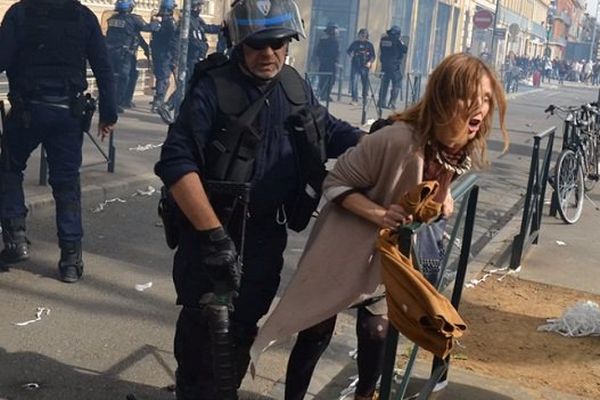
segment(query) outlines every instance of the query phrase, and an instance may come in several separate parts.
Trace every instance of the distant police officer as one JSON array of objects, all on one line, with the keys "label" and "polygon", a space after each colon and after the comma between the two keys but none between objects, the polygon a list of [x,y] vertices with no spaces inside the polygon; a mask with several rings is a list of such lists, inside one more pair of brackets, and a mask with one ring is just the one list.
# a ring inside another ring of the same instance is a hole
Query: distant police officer
[{"label": "distant police officer", "polygon": [[155,86],[155,93],[152,106],[153,112],[163,104],[166,93],[168,89],[170,76],[174,67],[174,56],[176,53],[176,35],[177,29],[173,15],[176,5],[175,0],[162,0],[160,6],[157,16],[160,22],[160,29],[152,33],[151,43],[153,70],[156,81]]},{"label": "distant police officer", "polygon": [[[380,42],[380,52],[381,70],[383,74],[381,84],[379,96],[379,108],[389,108],[394,109],[396,106],[396,101],[401,89],[402,75],[402,66],[405,55],[407,51],[407,47],[400,38],[401,30],[397,25],[393,25],[382,38]],[[391,82],[391,94],[389,102],[386,102],[389,86]]]},{"label": "distant police officer", "polygon": [[330,21],[324,31],[326,36],[320,39],[316,49],[316,54],[319,64],[319,72],[323,74],[319,76],[319,96],[322,101],[331,101],[330,97],[332,89],[336,79],[337,66],[339,61],[340,51],[337,35],[338,26],[334,23]]},{"label": "distant police officer", "polygon": [[208,40],[205,34],[219,34],[222,25],[207,24],[200,15],[201,10],[206,0],[192,0],[191,7],[191,15],[189,31],[188,60],[188,76],[191,74],[196,63],[206,57],[209,47]]},{"label": "distant police officer", "polygon": [[139,45],[139,33],[143,31],[148,32],[154,31],[160,29],[160,25],[156,20],[150,23],[146,23],[141,16],[132,13],[135,6],[135,0],[116,0],[115,7],[116,14],[107,20],[108,27],[106,35],[106,41],[113,70],[115,75],[117,102],[120,107],[119,111],[122,111],[123,106],[127,106],[126,101],[126,94],[129,82],[132,62],[135,58],[135,52]]},{"label": "distant police officer", "polygon": [[370,87],[369,73],[372,63],[375,58],[375,52],[373,44],[368,40],[369,36],[367,29],[364,28],[359,30],[358,35],[358,39],[351,44],[347,51],[351,58],[351,80],[350,85],[351,89],[352,103],[358,102],[358,78],[359,76],[362,84],[362,91],[363,101],[367,100]]},{"label": "distant police officer", "polygon": [[100,97],[100,118],[98,134],[103,138],[111,133],[117,119],[112,71],[108,59],[105,42],[97,19],[91,10],[74,0],[20,0],[6,12],[0,30],[0,72],[6,70],[9,82],[9,97],[11,108],[6,121],[0,163],[0,214],[3,231],[4,249],[0,255],[1,260],[8,264],[29,259],[29,249],[25,221],[27,210],[24,203],[23,175],[29,155],[41,143],[45,146],[49,167],[49,179],[56,205],[56,218],[61,255],[58,267],[61,279],[66,282],[75,282],[82,276],[83,266],[81,242],[82,231],[79,171],[82,160],[82,119],[85,106],[83,93],[87,87],[86,74],[86,58],[97,79]]},{"label": "distant police officer", "polygon": [[149,45],[141,35],[142,34],[138,34],[138,46],[136,47],[132,56],[128,85],[126,90],[124,96],[122,107],[125,108],[135,108],[135,103],[133,102],[133,98],[137,84],[139,76],[139,72],[137,68],[137,55],[138,47],[141,47],[145,57],[150,62],[151,58]]},{"label": "distant police officer", "polygon": [[[196,69],[191,85],[176,122],[171,125],[155,170],[165,184],[181,212],[177,220],[178,247],[174,259],[173,274],[178,304],[183,306],[177,323],[175,339],[175,355],[178,365],[176,376],[177,400],[220,400],[238,397],[223,395],[218,384],[224,374],[214,372],[216,356],[224,354],[211,332],[211,321],[203,309],[209,294],[223,287],[237,289],[240,279],[236,261],[244,231],[243,272],[230,319],[236,357],[233,390],[239,386],[248,366],[249,349],[255,338],[258,320],[266,314],[278,288],[287,238],[286,221],[290,224],[295,219],[297,201],[306,190],[305,171],[298,162],[315,153],[307,147],[299,147],[305,131],[304,127],[289,129],[296,117],[318,111],[322,117],[319,123],[325,134],[311,149],[322,148],[328,157],[335,157],[357,142],[361,132],[328,114],[324,108],[319,106],[308,85],[294,69],[283,64],[291,38],[305,37],[297,5],[293,0],[240,0],[233,5],[228,18],[229,35],[234,48],[231,59],[199,76],[200,67]],[[251,183],[248,214],[222,200],[221,195],[209,188],[208,181],[234,180]],[[211,55],[207,62],[221,55]],[[256,116],[248,117],[250,110]]]}]

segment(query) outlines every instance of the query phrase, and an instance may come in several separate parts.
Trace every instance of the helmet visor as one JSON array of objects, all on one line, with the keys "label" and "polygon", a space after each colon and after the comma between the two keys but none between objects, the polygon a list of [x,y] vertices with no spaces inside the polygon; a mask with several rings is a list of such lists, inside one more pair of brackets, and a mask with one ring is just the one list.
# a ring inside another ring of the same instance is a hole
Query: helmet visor
[{"label": "helmet visor", "polygon": [[234,45],[238,45],[254,35],[260,34],[261,39],[279,39],[287,37],[297,36],[306,37],[298,8],[293,0],[241,0],[232,9],[229,15],[228,22],[228,27],[231,40]]}]

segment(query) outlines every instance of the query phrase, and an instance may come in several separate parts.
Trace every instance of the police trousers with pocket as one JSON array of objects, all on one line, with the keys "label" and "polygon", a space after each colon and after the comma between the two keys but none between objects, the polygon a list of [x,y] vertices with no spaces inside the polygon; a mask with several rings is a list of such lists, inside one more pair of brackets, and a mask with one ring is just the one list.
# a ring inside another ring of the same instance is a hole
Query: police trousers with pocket
[{"label": "police trousers with pocket", "polygon": [[[177,396],[178,400],[218,400],[214,379],[208,322],[199,303],[203,294],[212,291],[212,286],[196,254],[196,249],[190,235],[183,230],[180,236],[180,246],[175,255],[173,276],[178,298],[178,304],[183,305],[177,322],[174,347],[174,351],[178,366],[176,376]],[[258,320],[267,313],[280,283],[280,275],[283,265],[283,254],[287,241],[287,233],[285,225],[278,224],[274,214],[263,217],[250,217],[247,226],[241,285],[238,296],[234,301],[234,310],[230,317],[236,356],[236,370],[239,386],[246,372],[249,362],[249,350],[256,337]],[[235,229],[229,231],[239,250],[240,231]]]}]

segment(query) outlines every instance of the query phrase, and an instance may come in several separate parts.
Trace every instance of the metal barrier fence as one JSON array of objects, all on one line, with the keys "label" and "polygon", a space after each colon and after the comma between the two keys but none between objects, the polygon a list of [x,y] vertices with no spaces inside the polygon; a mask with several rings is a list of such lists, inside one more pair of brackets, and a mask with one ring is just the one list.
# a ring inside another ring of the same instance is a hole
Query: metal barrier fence
[{"label": "metal barrier fence", "polygon": [[406,86],[405,105],[405,109],[419,101],[421,94],[422,75],[419,73],[408,73],[406,76]]},{"label": "metal barrier fence", "polygon": [[[460,251],[457,261],[456,274],[451,300],[452,305],[458,310],[462,294],[470,252],[475,220],[479,188],[476,184],[478,177],[474,175],[469,175],[452,188],[452,194],[456,204],[460,203],[459,211],[455,216],[455,221],[441,266],[440,277],[437,289],[443,292],[446,272],[461,226],[464,222]],[[390,325],[387,338],[380,392],[380,400],[391,400],[393,395],[396,400],[404,400],[418,351],[418,346],[414,344],[399,387],[392,394],[392,384],[395,371],[395,363],[399,333],[394,327]],[[409,398],[427,399],[438,383],[446,381],[450,358],[442,359],[435,357],[432,366],[432,372],[430,377],[417,395]],[[401,229],[399,248],[403,254],[409,255],[413,244],[415,233],[425,225],[415,227],[411,226]]]},{"label": "metal barrier fence", "polygon": [[[535,136],[529,173],[529,177],[520,231],[513,239],[512,252],[510,263],[510,268],[515,269],[520,266],[523,255],[531,244],[537,244],[538,242],[547,185],[555,135],[557,127],[553,127]],[[547,140],[547,146],[542,154],[540,150],[542,141]]]},{"label": "metal barrier fence", "polygon": [[[108,141],[108,150],[106,151],[102,148],[96,139],[92,135],[92,134],[86,131],[85,134],[91,141],[103,158],[103,161],[96,162],[82,165],[81,168],[87,168],[99,165],[107,164],[107,172],[114,173],[116,157],[116,149],[114,145],[114,133],[110,133]],[[42,144],[41,149],[41,155],[39,173],[39,186],[46,186],[48,179],[48,167],[46,153]]]}]

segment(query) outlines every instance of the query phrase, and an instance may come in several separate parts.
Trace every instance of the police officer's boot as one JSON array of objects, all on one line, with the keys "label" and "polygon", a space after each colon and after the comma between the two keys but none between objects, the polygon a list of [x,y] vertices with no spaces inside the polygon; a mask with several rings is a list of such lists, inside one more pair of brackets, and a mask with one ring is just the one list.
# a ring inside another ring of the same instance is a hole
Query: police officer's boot
[{"label": "police officer's boot", "polygon": [[152,103],[151,111],[152,113],[156,113],[160,108],[163,104],[164,102],[160,96],[155,96]]},{"label": "police officer's boot", "polygon": [[61,249],[61,256],[58,265],[60,278],[63,282],[70,283],[75,283],[82,277],[84,264],[82,258],[82,249],[81,242],[61,242],[59,245]]},{"label": "police officer's boot", "polygon": [[10,264],[28,260],[30,255],[29,250],[29,242],[26,236],[26,231],[25,218],[12,218],[10,219],[1,219],[2,231],[2,235],[4,243],[4,248],[0,254],[0,260],[5,263]]}]

